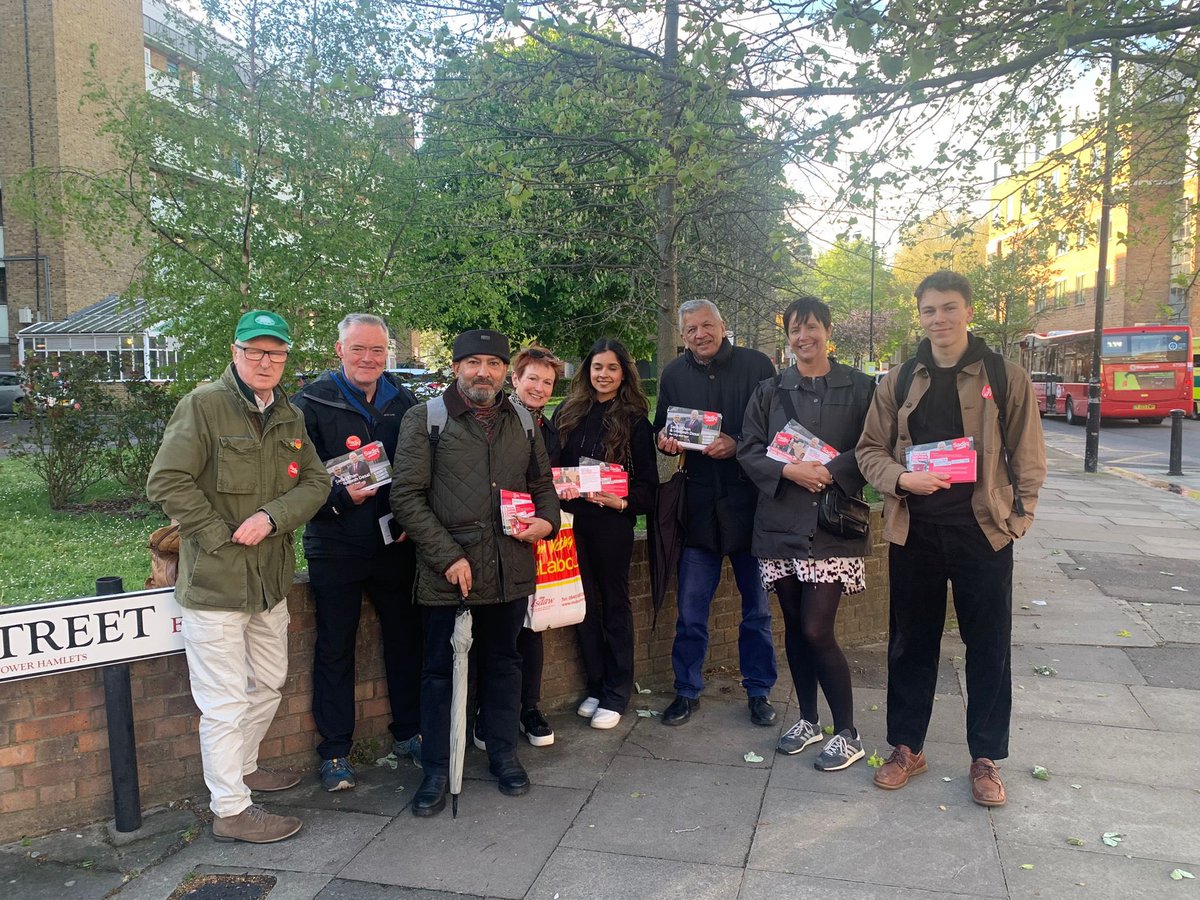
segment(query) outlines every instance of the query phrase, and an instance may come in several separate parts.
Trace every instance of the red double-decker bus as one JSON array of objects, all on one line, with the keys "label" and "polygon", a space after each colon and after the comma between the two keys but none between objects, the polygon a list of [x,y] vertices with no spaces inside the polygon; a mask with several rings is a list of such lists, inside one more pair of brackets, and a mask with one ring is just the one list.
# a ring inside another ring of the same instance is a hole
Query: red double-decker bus
[{"label": "red double-decker bus", "polygon": [[[1104,329],[1101,344],[1101,418],[1133,418],[1144,424],[1160,424],[1172,409],[1191,409],[1193,372],[1190,329],[1186,326],[1139,325]],[[1020,343],[1022,364],[1032,376],[1041,414],[1063,414],[1069,424],[1084,424],[1087,415],[1088,383],[1092,366],[1094,334],[1092,330],[1060,333],[1028,334]]]}]

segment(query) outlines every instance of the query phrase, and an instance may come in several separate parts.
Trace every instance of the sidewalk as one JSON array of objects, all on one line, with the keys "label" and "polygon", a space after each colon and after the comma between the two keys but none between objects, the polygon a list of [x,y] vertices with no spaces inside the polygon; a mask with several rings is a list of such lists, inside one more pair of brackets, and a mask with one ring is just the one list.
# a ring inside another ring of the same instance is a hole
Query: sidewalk
[{"label": "sidewalk", "polygon": [[[379,898],[702,898],[752,900],[763,898],[1104,897],[1195,896],[1200,887],[1200,802],[1196,746],[1200,732],[1200,503],[1108,474],[1083,475],[1079,461],[1051,450],[1051,471],[1032,534],[1018,545],[1014,607],[1014,714],[1011,756],[1003,765],[1010,802],[990,812],[971,803],[964,727],[962,646],[952,634],[944,640],[940,688],[926,750],[931,769],[900,792],[876,790],[865,761],[834,775],[813,770],[814,747],[793,758],[773,753],[775,738],[795,719],[784,662],[775,696],[781,727],[766,729],[750,725],[742,692],[731,680],[711,684],[695,719],[679,729],[630,714],[613,732],[596,732],[571,713],[552,718],[558,740],[552,748],[520,750],[535,786],[523,799],[500,796],[481,753],[470,747],[459,818],[415,819],[406,808],[421,775],[415,768],[366,767],[356,791],[326,795],[311,778],[292,792],[263,798],[268,808],[298,812],[307,823],[298,838],[273,845],[218,844],[204,828],[182,848],[179,833],[198,822],[188,810],[168,810],[147,818],[162,825],[162,836],[115,848],[99,825],[0,849],[0,886],[22,898],[167,898],[189,874],[262,873],[278,880],[268,894],[253,885],[183,895],[209,898],[269,896],[270,900],[375,900]],[[851,650],[857,720],[867,750],[885,755],[885,650],[873,647]],[[658,693],[635,698],[635,706],[661,711],[672,696]],[[1193,872],[1198,881],[1171,881],[1176,868]],[[1122,835],[1116,847],[1101,842],[1106,831]],[[1048,781],[1030,777],[1034,765],[1048,769]],[[123,872],[143,870],[121,888]]]}]

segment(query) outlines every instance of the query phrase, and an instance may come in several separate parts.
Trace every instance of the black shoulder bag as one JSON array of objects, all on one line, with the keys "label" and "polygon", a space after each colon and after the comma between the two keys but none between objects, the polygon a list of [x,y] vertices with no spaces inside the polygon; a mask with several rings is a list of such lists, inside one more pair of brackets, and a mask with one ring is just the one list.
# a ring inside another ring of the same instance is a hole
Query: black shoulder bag
[{"label": "black shoulder bag", "polygon": [[[869,535],[870,507],[861,497],[851,497],[834,481],[821,493],[818,505],[818,524],[820,528],[838,537],[855,540],[867,539]],[[788,391],[782,387],[782,373],[775,379],[775,387],[788,418],[799,422],[795,407]]]}]

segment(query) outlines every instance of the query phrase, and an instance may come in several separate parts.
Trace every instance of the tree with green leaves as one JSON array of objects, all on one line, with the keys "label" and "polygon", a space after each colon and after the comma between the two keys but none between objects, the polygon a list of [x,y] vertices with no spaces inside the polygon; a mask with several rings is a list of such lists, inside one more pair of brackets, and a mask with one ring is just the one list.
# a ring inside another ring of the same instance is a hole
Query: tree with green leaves
[{"label": "tree with green leaves", "polygon": [[408,168],[413,126],[405,115],[382,115],[383,89],[404,56],[403,30],[382,3],[345,4],[331,0],[202,0],[203,23],[175,15],[170,24],[179,35],[180,78],[163,75],[146,91],[140,70],[135,83],[108,83],[93,73],[83,103],[95,113],[99,139],[113,142],[120,165],[112,171],[40,170],[27,176],[41,203],[82,230],[101,248],[113,241],[133,240],[145,254],[126,294],[144,298],[166,333],[181,340],[180,378],[208,377],[228,361],[230,328],[242,311],[260,306],[278,311],[291,322],[296,340],[293,365],[310,368],[326,357],[336,322],[350,310],[368,310],[404,320],[405,309],[391,287],[403,257],[402,220],[416,189]]}]

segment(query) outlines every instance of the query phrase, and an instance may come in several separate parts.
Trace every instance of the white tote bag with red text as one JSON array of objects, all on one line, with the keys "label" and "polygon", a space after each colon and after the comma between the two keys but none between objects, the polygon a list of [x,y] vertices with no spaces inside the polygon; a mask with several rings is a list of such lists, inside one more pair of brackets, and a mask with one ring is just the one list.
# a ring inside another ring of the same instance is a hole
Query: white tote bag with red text
[{"label": "white tote bag with red text", "polygon": [[538,541],[535,546],[537,565],[537,584],[534,595],[530,597],[525,626],[534,631],[541,631],[580,623],[584,618],[586,607],[574,537],[572,516],[564,511],[560,531],[554,539]]}]

